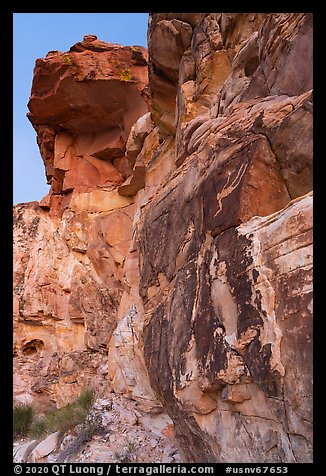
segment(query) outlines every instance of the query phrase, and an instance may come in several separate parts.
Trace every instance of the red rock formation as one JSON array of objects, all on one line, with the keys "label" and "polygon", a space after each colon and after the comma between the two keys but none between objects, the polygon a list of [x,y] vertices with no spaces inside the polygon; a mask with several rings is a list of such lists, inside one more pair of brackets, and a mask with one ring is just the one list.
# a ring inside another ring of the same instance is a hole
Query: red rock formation
[{"label": "red rock formation", "polygon": [[[36,61],[28,116],[37,132],[37,139],[45,166],[47,179],[51,184],[50,193],[39,203],[17,205],[14,214],[15,264],[14,283],[15,346],[18,356],[15,388],[17,397],[45,399],[49,397],[60,405],[75,397],[88,383],[102,385],[107,375],[106,348],[116,324],[116,315],[126,282],[123,267],[131,239],[133,208],[133,198],[120,196],[116,189],[132,171],[125,155],[126,144],[131,128],[138,118],[147,112],[147,50],[142,47],[125,47],[100,41],[93,35],[86,35],[83,41],[76,44],[66,53],[55,51],[49,52],[47,57]],[[96,352],[95,358],[90,352]]]},{"label": "red rock formation", "polygon": [[[28,391],[30,398],[48,394],[59,404],[70,399],[77,389],[93,380],[105,391],[108,380],[115,391],[134,398],[150,413],[164,407],[172,419],[184,462],[312,462],[312,317],[311,294],[312,266],[312,22],[310,14],[157,13],[149,15],[149,57],[150,115],[147,110],[144,88],[145,52],[103,43],[89,36],[66,53],[52,53],[36,67],[30,107],[48,177],[53,181],[50,196],[44,202],[17,206],[15,228],[15,293],[16,395]],[[118,77],[113,66],[124,58],[135,79],[130,82]],[[97,63],[95,77],[86,79]],[[135,100],[138,105],[136,112],[129,107]]]},{"label": "red rock formation", "polygon": [[148,109],[146,92],[147,80],[147,50],[142,47],[126,47],[101,41],[93,35],[86,35],[83,41],[72,46],[69,52],[63,53],[56,51],[49,52],[46,58],[38,59],[35,65],[31,96],[28,106],[30,111],[28,116],[36,131],[40,151],[45,164],[47,180],[51,185],[50,193],[41,203],[42,207],[52,209],[52,214],[61,213],[75,194],[96,187],[104,188],[122,183],[130,172],[122,162],[125,152],[126,143],[132,126]]}]

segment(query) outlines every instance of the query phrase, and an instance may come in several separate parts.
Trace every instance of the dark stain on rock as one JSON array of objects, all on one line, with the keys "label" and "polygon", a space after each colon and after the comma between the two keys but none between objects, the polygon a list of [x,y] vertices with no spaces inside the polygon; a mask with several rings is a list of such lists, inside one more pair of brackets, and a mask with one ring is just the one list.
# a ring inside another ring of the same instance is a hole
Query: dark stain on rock
[{"label": "dark stain on rock", "polygon": [[[222,198],[220,204],[218,203],[217,198],[218,194],[226,183],[228,175],[216,172],[202,183],[200,189],[200,196],[204,196],[204,230],[210,230],[213,236],[214,237],[231,226],[239,225],[241,221],[238,216],[240,197],[240,187],[238,187],[228,196]],[[234,163],[235,170],[231,172],[231,177],[235,176],[235,171],[239,164]]]},{"label": "dark stain on rock", "polygon": [[174,422],[175,433],[178,439],[178,443],[183,451],[187,456],[187,461],[195,463],[219,463],[220,446],[217,441],[210,437],[208,433],[202,431],[198,425],[194,417],[190,415],[179,406],[174,405],[172,408],[168,406],[168,411]]},{"label": "dark stain on rock", "polygon": [[223,334],[216,334],[216,330],[221,327],[221,323],[215,313],[211,300],[210,278],[208,264],[211,259],[211,252],[206,252],[203,263],[199,271],[198,294],[196,304],[196,317],[194,323],[194,332],[196,344],[197,358],[202,375],[207,379],[210,385],[210,389],[214,389],[219,388],[220,382],[217,376],[219,372],[227,366],[227,348],[223,338]]},{"label": "dark stain on rock", "polygon": [[227,369],[228,362],[227,355],[228,345],[224,340],[222,335],[216,335],[215,338],[212,334],[211,339],[210,358],[207,360],[204,375],[206,379],[205,390],[215,391],[221,388],[221,386],[225,385],[225,381],[219,377],[220,372]]},{"label": "dark stain on rock", "polygon": [[[275,286],[276,293],[275,297],[276,302],[275,311],[280,317],[280,321],[286,320],[293,314],[305,315],[310,316],[311,312],[306,307],[311,305],[311,294],[309,293],[300,294],[299,291],[304,288],[304,286],[311,284],[312,280],[311,271],[308,269],[301,268],[303,269],[297,269],[294,273],[282,275],[277,277],[277,286]],[[278,274],[278,269],[274,266],[271,268]]]},{"label": "dark stain on rock", "polygon": [[[194,324],[194,328],[196,343],[198,359],[202,363],[203,367],[205,366],[210,347],[210,343],[213,333],[216,328],[217,321],[211,301],[210,292],[209,273],[207,264],[204,261],[199,271],[198,294],[196,306],[196,316]],[[205,257],[207,258],[207,252]]]},{"label": "dark stain on rock", "polygon": [[250,327],[261,326],[263,323],[260,313],[256,307],[252,305],[252,280],[250,274],[250,268],[253,262],[250,252],[251,246],[251,241],[246,236],[238,235],[236,229],[232,228],[220,234],[215,241],[215,245],[218,252],[219,260],[227,262],[227,269],[226,273],[231,289],[232,294],[237,304],[238,310],[237,330],[238,338]]},{"label": "dark stain on rock", "polygon": [[[187,225],[182,218],[179,207],[176,207],[177,199],[177,193],[173,191],[165,198],[167,199],[154,205],[148,210],[141,233],[140,248],[141,253],[144,258],[143,267],[141,271],[141,278],[140,287],[147,288],[156,283],[158,273],[164,273],[171,282],[175,269],[175,258],[186,233]],[[173,239],[171,239],[171,229],[173,229]]]},{"label": "dark stain on rock", "polygon": [[259,272],[255,269],[252,270],[254,283],[257,283],[258,278],[259,274]]},{"label": "dark stain on rock", "polygon": [[148,63],[147,62],[144,56],[142,51],[137,49],[138,48],[134,47],[132,49],[132,53],[131,62],[136,65],[141,66],[147,66]]},{"label": "dark stain on rock", "polygon": [[[139,245],[141,254],[144,257],[142,269],[140,271],[140,287],[146,290],[149,286],[157,284],[157,274],[164,273],[168,280],[172,281],[176,271],[176,258],[187,233],[190,222],[195,224],[194,235],[188,248],[186,259],[188,261],[196,257],[200,246],[199,226],[201,218],[200,202],[195,198],[190,201],[185,200],[180,192],[180,188],[178,188],[166,194],[166,199],[154,204],[147,211],[140,237]],[[171,237],[171,230],[173,230],[173,237]]]},{"label": "dark stain on rock", "polygon": [[174,397],[172,387],[173,381],[172,372],[169,363],[169,356],[173,349],[168,349],[168,322],[165,317],[164,307],[162,303],[154,312],[150,321],[144,331],[144,355],[147,369],[148,369],[151,385],[162,401],[174,400]]},{"label": "dark stain on rock", "polygon": [[178,273],[172,290],[170,304],[168,312],[169,320],[168,332],[169,330],[168,345],[171,365],[175,371],[176,388],[179,388],[181,384],[181,376],[185,374],[186,359],[185,355],[193,333],[191,320],[193,307],[195,302],[197,281],[196,270],[196,262],[193,260],[181,269]]},{"label": "dark stain on rock", "polygon": [[257,281],[259,272],[254,269],[251,276],[251,270],[253,261],[250,251],[252,244],[251,240],[244,236],[238,234],[236,229],[229,229],[220,235],[215,241],[216,247],[218,251],[219,259],[227,263],[227,269],[226,273],[231,289],[232,294],[237,304],[238,310],[237,331],[239,339],[250,327],[256,327],[258,330],[258,334],[254,340],[250,343],[244,354],[244,361],[250,371],[254,380],[263,390],[267,396],[281,396],[281,375],[276,371],[272,370],[270,366],[271,352],[271,344],[267,344],[262,347],[259,340],[260,329],[263,324],[262,316],[267,316],[261,305],[261,292],[257,289],[254,303],[252,305],[253,281]]},{"label": "dark stain on rock", "polygon": [[249,345],[244,356],[244,361],[250,370],[251,375],[254,380],[264,392],[266,396],[273,397],[282,398],[282,383],[280,374],[276,371],[271,369],[270,364],[270,360],[272,355],[270,342],[262,347],[258,335]]},{"label": "dark stain on rock", "polygon": [[258,288],[255,292],[255,296],[254,303],[256,304],[257,308],[261,314],[267,317],[267,313],[262,307],[262,295],[260,290]]},{"label": "dark stain on rock", "polygon": [[[194,297],[192,278],[186,279],[189,265],[178,273],[177,282],[173,293],[173,300],[170,306],[169,321],[165,317],[165,311],[163,303],[157,308],[144,332],[144,355],[152,387],[165,406],[168,413],[174,422],[174,426],[180,446],[187,455],[189,462],[219,462],[210,444],[211,437],[203,434],[196,421],[178,402],[173,391],[173,369],[176,376],[176,388],[180,387],[180,375],[183,371],[184,359],[183,355],[186,350],[192,334],[191,327],[191,313]],[[195,266],[192,262],[190,266],[195,272]],[[172,344],[177,342],[177,346]]]}]

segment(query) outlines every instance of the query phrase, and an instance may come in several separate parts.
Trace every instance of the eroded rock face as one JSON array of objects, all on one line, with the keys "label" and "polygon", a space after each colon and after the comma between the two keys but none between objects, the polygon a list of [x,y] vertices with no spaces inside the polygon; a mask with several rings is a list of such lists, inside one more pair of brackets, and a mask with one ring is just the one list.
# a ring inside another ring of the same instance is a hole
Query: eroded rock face
[{"label": "eroded rock face", "polygon": [[312,88],[312,14],[305,14],[290,13],[286,14],[270,14],[259,30],[254,34],[250,38],[239,50],[233,61],[232,73],[223,86],[221,97],[221,110],[227,109],[230,104],[249,99],[274,95],[280,95],[297,96]]},{"label": "eroded rock face", "polygon": [[[311,399],[312,385],[311,311],[312,143],[311,44],[311,16],[303,14],[255,15],[213,14],[205,16],[193,30],[190,50],[183,53],[180,61],[176,99],[176,113],[171,131],[176,136],[174,169],[142,211],[139,233],[140,249],[140,289],[148,322],[144,334],[144,353],[152,385],[168,409],[174,421],[181,446],[189,462],[312,461]],[[306,63],[300,71],[301,81],[289,81],[285,66],[278,69],[275,62],[294,68],[304,57]],[[150,41],[155,41],[155,29],[167,25],[153,15],[149,36]],[[157,70],[150,70],[151,93],[155,101],[155,89],[160,87]],[[155,102],[153,117],[159,128],[166,133],[166,124],[158,114]],[[295,357],[298,342],[304,342],[304,358]],[[299,62],[294,59],[301,47],[303,52]],[[289,362],[295,360],[295,371]],[[156,47],[149,44],[150,53]]]},{"label": "eroded rock face", "polygon": [[[311,242],[312,225],[311,208],[312,197],[308,195],[293,202],[281,211],[264,218],[253,218],[245,224],[221,232],[214,240],[209,232],[200,250],[194,255],[189,251],[184,263],[171,279],[169,294],[164,299],[159,288],[154,298],[148,301],[147,307],[155,307],[145,333],[145,355],[153,385],[176,414],[187,411],[188,426],[180,419],[177,430],[191,459],[197,461],[230,461],[230,454],[233,461],[309,461],[311,457],[311,381],[312,377],[311,264],[312,255]],[[202,438],[208,447],[187,450],[187,426],[195,439],[200,427]],[[156,268],[169,277],[169,269]],[[305,351],[301,353],[298,347],[304,340]],[[297,362],[293,369],[290,362]]]},{"label": "eroded rock face", "polygon": [[[131,226],[130,205],[107,216],[93,216],[84,211],[65,211],[61,220],[53,218],[35,203],[16,206],[14,214],[14,243],[15,255],[14,280],[15,358],[16,396],[23,399],[39,396],[42,401],[46,395],[60,405],[76,397],[82,388],[95,383],[103,384],[107,374],[106,348],[116,324],[116,314],[123,290],[124,281],[121,269],[129,243]],[[112,224],[118,221],[121,227],[112,228]],[[117,212],[122,214],[119,219]]]},{"label": "eroded rock face", "polygon": [[[146,54],[143,50],[104,43],[89,35],[67,53],[51,52],[36,68],[30,107],[48,177],[53,181],[50,196],[40,202],[15,207],[15,309],[16,395],[20,398],[51,398],[59,405],[70,400],[80,387],[93,383],[104,393],[110,388],[138,402],[150,415],[165,410],[173,422],[181,457],[186,462],[312,462],[312,159],[312,20],[310,14],[159,13],[149,15],[149,114],[145,86]],[[119,78],[114,67],[123,61],[134,79]],[[95,76],[78,78],[76,73],[91,74],[94,62],[99,61]],[[44,75],[51,90],[43,91]],[[103,92],[106,100],[96,102]]]}]

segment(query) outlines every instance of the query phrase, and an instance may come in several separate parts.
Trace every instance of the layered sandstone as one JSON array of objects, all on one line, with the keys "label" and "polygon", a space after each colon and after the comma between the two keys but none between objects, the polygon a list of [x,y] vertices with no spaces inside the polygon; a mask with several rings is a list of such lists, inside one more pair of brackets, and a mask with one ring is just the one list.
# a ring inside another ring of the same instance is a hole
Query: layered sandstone
[{"label": "layered sandstone", "polygon": [[[183,461],[200,462],[312,462],[312,19],[310,14],[151,13],[148,32],[149,50],[149,100],[147,96],[144,77],[146,53],[141,50],[142,64],[133,64],[134,49],[105,44],[89,36],[66,53],[52,52],[35,71],[30,107],[47,173],[52,182],[50,197],[43,202],[16,206],[15,343],[17,374],[16,394],[21,397],[27,386],[30,399],[48,395],[59,405],[76,395],[79,388],[95,382],[105,392],[108,387],[135,400],[151,414],[165,410],[173,422]],[[130,83],[112,74],[115,56],[128,58],[134,79]],[[75,79],[79,69],[86,73],[99,58],[95,78]],[[119,119],[112,101],[120,87],[122,92]],[[51,91],[42,91],[43,76],[52,78]],[[53,140],[41,132],[52,127],[56,134]],[[84,164],[85,160],[97,169],[96,179]],[[63,58],[71,55],[74,63],[62,67]],[[97,102],[99,87],[106,100]],[[132,101],[138,109],[130,111]]]}]

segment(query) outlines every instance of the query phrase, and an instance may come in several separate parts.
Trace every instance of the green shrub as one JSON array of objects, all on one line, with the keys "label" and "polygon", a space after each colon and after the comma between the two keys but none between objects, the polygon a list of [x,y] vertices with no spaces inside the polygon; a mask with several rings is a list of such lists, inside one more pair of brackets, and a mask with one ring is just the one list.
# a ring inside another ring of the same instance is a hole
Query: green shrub
[{"label": "green shrub", "polygon": [[13,438],[23,437],[27,436],[33,419],[33,409],[31,405],[23,404],[14,407],[13,412]]},{"label": "green shrub", "polygon": [[82,392],[76,401],[76,404],[80,406],[82,408],[87,411],[89,411],[90,408],[94,399],[94,390],[90,388],[88,388]]},{"label": "green shrub", "polygon": [[[34,412],[32,406],[28,405],[19,405],[14,408],[13,416],[14,430],[13,432],[14,438],[28,436],[35,438],[39,438],[46,434],[56,431],[66,432],[85,422],[91,408],[92,403],[94,399],[94,393],[93,389],[85,389],[75,401],[59,409],[47,411],[42,418],[33,420]],[[93,430],[89,427],[90,434]]]},{"label": "green shrub", "polygon": [[59,431],[66,432],[72,429],[76,426],[84,422],[89,412],[92,403],[94,398],[94,392],[92,389],[88,389],[80,393],[82,394],[73,402],[68,404],[60,409],[54,410],[45,414],[45,418],[46,424],[50,431]]},{"label": "green shrub", "polygon": [[61,431],[66,432],[70,430],[79,424],[83,422],[86,417],[84,410],[72,404],[68,404],[68,405],[50,413],[46,414],[45,418],[49,430],[54,431]]},{"label": "green shrub", "polygon": [[29,432],[29,436],[36,439],[40,438],[48,432],[47,421],[43,418],[32,422]]}]

